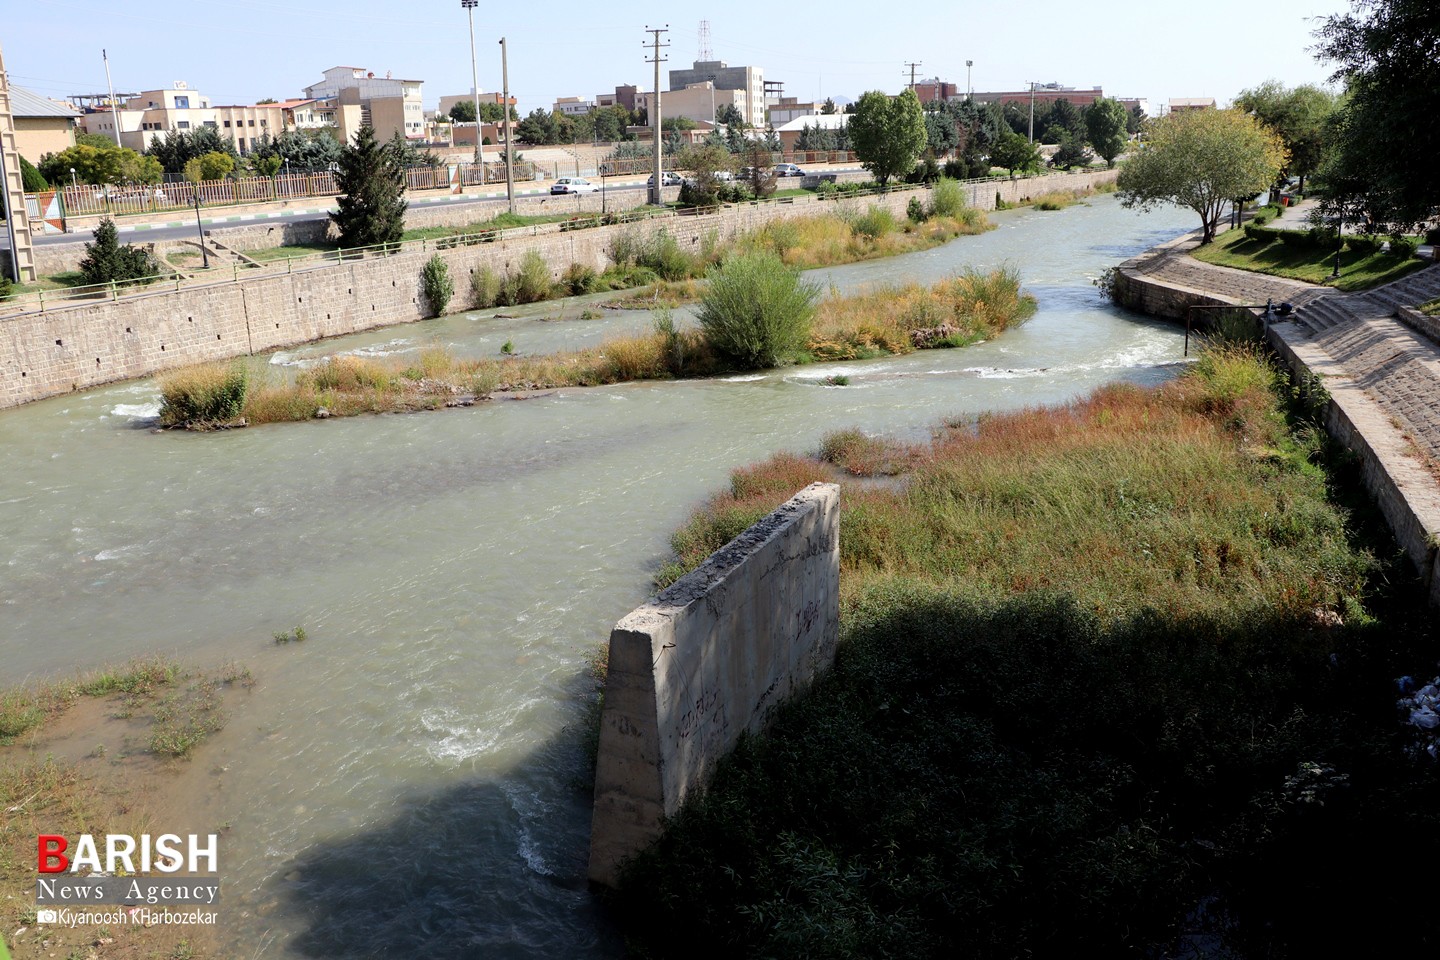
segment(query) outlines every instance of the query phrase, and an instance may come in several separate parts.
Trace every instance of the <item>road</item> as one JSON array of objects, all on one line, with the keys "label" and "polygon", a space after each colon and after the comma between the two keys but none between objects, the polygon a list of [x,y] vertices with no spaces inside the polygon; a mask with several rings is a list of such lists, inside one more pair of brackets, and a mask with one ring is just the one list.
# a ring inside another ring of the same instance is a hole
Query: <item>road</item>
[{"label": "road", "polygon": [[[242,214],[224,214],[219,207],[212,216],[201,210],[201,223],[205,229],[216,231],[222,240],[224,229],[253,225],[257,222],[270,223],[292,223],[327,219],[333,207],[333,198],[308,198],[304,208]],[[130,224],[121,221],[116,225],[125,242],[189,239],[196,235],[195,218],[176,210],[170,220],[162,223]],[[496,191],[492,188],[484,193],[414,197],[410,201],[411,209],[417,209],[440,205],[472,205],[505,202],[505,190]],[[638,200],[633,195],[647,189],[645,177],[609,178],[605,186],[606,194],[618,194],[617,204],[633,205]],[[90,238],[88,230],[61,235],[38,236],[35,241],[38,246],[89,242]],[[548,196],[551,182],[527,181],[516,186],[515,196],[520,197]],[[843,172],[860,169],[853,167],[812,167],[813,172]],[[0,249],[8,249],[8,237],[0,229]],[[477,215],[476,222],[490,217]]]}]

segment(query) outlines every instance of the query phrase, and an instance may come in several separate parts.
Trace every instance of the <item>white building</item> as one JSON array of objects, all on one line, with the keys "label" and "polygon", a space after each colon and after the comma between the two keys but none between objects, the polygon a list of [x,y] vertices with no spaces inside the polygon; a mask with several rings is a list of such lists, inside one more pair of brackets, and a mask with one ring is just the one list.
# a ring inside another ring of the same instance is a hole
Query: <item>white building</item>
[{"label": "white building", "polygon": [[426,131],[421,80],[397,79],[390,76],[378,77],[372,72],[360,67],[337,66],[324,71],[323,80],[304,89],[307,99],[332,100],[341,105],[358,104],[361,109],[361,123],[372,125],[379,139],[389,139],[397,129],[408,139],[423,139]]}]

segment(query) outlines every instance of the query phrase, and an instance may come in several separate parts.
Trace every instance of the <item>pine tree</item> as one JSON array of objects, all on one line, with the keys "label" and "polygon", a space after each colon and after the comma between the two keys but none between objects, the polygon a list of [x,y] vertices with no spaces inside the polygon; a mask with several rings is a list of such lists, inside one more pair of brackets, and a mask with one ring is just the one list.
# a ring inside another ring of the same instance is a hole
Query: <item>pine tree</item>
[{"label": "pine tree", "polygon": [[154,277],[160,273],[160,265],[148,251],[128,244],[122,246],[118,240],[118,232],[113,221],[109,217],[102,219],[93,233],[94,240],[85,245],[86,254],[78,266],[88,284],[100,284],[112,281],[126,281]]},{"label": "pine tree", "polygon": [[376,140],[373,128],[365,124],[356,133],[353,144],[346,147],[339,160],[335,178],[341,194],[337,202],[338,210],[330,215],[340,231],[342,246],[357,247],[399,242],[404,230],[404,215],[407,205],[403,198],[405,187],[404,174],[393,151]]}]

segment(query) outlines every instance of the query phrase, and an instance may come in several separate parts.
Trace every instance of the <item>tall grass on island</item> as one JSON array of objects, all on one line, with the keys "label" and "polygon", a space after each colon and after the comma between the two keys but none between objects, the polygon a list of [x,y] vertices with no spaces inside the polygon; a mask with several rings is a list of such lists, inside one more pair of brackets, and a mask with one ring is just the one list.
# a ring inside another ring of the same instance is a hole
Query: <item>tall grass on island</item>
[{"label": "tall grass on island", "polygon": [[[1253,349],[1208,352],[1175,382],[1154,390],[1112,385],[1072,404],[946,424],[929,443],[901,444],[846,430],[826,438],[820,458],[785,454],[744,470],[675,535],[672,580],[812,480],[841,478],[842,641],[836,664],[808,695],[783,708],[767,735],[742,741],[702,797],[669,821],[666,835],[628,867],[614,901],[636,956],[726,957],[1165,955],[1201,937],[1229,956],[1363,955],[1381,928],[1388,944],[1412,950],[1429,942],[1429,866],[1440,849],[1440,824],[1431,811],[1440,769],[1396,716],[1394,676],[1433,670],[1436,630],[1410,590],[1415,581],[1370,514],[1351,514],[1338,502],[1357,472],[1326,442],[1312,410],[1290,403],[1290,384]],[[895,474],[881,486],[854,475]]]},{"label": "tall grass on island", "polygon": [[[985,275],[971,271],[928,288],[914,285],[881,289],[850,297],[829,297],[810,310],[813,293],[774,253],[738,254],[712,270],[703,298],[700,329],[679,329],[667,311],[659,311],[653,332],[611,340],[597,347],[550,355],[459,358],[444,348],[428,348],[411,361],[384,361],[341,354],[298,374],[293,383],[249,383],[239,415],[250,425],[372,413],[415,411],[468,404],[496,393],[699,376],[816,359],[854,359],[969,344],[1027,319],[1035,310],[1035,300],[1021,291],[1018,273],[1006,268]],[[162,378],[162,423],[203,429],[221,422],[215,407],[198,404],[194,395],[210,395],[194,384],[215,382],[226,371],[207,366]],[[188,422],[178,417],[187,408],[203,414]]]}]

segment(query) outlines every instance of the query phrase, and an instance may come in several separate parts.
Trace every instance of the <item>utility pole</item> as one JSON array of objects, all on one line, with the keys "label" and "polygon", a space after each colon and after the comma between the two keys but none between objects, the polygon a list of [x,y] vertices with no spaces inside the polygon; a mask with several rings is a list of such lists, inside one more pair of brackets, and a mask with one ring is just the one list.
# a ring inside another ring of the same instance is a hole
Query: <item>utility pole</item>
[{"label": "utility pole", "polygon": [[25,203],[23,184],[16,141],[8,82],[4,69],[3,55],[0,55],[0,202],[0,208],[7,214],[5,223],[9,241],[9,256],[12,278],[19,283],[34,282],[37,278],[30,225]]},{"label": "utility pole", "polygon": [[478,82],[478,74],[475,49],[473,22],[473,10],[478,4],[478,0],[461,0],[462,5],[467,11],[469,22],[470,44],[472,56],[472,82],[473,100],[475,111],[475,162],[480,172],[480,180],[482,192],[484,187],[484,176],[479,93]]},{"label": "utility pole", "polygon": [[118,116],[118,106],[115,100],[108,59],[107,51],[102,47],[102,57],[106,74],[110,108],[112,117],[112,127],[117,148],[121,148],[121,141]]},{"label": "utility pole", "polygon": [[513,145],[512,126],[509,106],[508,71],[508,50],[506,39],[502,37],[499,42],[502,52],[502,95],[505,124],[505,155],[508,209],[511,214],[515,213],[513,166]]},{"label": "utility pole", "polygon": [[660,63],[668,61],[668,57],[661,57],[660,50],[671,45],[667,42],[662,44],[660,38],[661,34],[669,32],[668,23],[662,28],[645,28],[646,32],[652,33],[652,57],[646,61],[654,64],[654,87],[651,117],[653,148],[652,183],[650,190],[650,203],[657,206],[662,204],[662,126],[660,72]]},{"label": "utility pole", "polygon": [[1035,90],[1036,82],[1030,80],[1029,85],[1030,100],[1029,107],[1029,139],[1032,145],[1034,144],[1033,125],[1034,127],[1034,112]]},{"label": "utility pole", "polygon": [[973,99],[973,87],[971,83],[971,69],[973,66],[973,60],[966,59],[967,73],[967,100]]},{"label": "utility pole", "polygon": [[905,64],[909,69],[910,80],[909,85],[909,89],[914,90],[916,81],[916,69],[924,64],[920,62],[908,62]]}]

